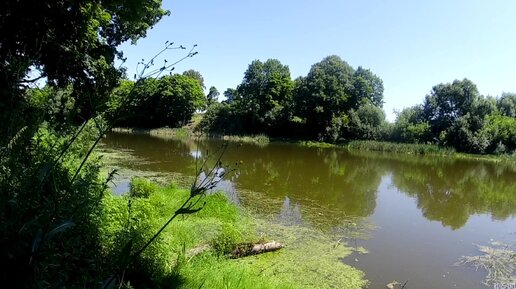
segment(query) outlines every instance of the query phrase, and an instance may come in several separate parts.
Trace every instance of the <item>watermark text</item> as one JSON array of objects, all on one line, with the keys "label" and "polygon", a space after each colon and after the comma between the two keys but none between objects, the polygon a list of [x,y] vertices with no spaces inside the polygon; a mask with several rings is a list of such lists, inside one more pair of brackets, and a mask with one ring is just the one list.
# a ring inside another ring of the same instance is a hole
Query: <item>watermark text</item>
[{"label": "watermark text", "polygon": [[516,283],[494,283],[494,289],[516,289]]}]

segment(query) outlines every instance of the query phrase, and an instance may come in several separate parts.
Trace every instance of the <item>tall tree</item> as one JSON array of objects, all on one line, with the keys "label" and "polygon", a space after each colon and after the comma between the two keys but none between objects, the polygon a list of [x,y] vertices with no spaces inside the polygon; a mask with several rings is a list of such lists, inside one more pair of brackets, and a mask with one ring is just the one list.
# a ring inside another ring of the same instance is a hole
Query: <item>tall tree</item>
[{"label": "tall tree", "polygon": [[431,93],[427,95],[423,106],[425,115],[431,126],[434,134],[438,135],[443,131],[450,127],[454,122],[472,110],[474,103],[479,99],[479,94],[476,85],[468,79],[464,79],[462,80],[456,80],[452,83],[440,84],[433,87]]},{"label": "tall tree", "polygon": [[122,53],[117,49],[118,45],[127,40],[135,41],[139,38],[145,36],[147,30],[169,12],[162,9],[160,0],[127,1],[118,0],[103,2],[90,0],[86,1],[67,1],[35,0],[25,1],[5,0],[0,3],[0,84],[0,100],[3,104],[12,105],[22,101],[23,88],[34,81],[33,76],[37,79],[44,77],[51,86],[67,87],[70,83],[73,87],[76,106],[83,117],[90,117],[98,107],[105,103],[105,99],[123,71],[114,66],[115,57],[122,58]]},{"label": "tall tree", "polygon": [[252,62],[244,74],[244,79],[237,89],[238,92],[241,97],[241,109],[249,115],[251,127],[256,132],[264,132],[275,126],[279,122],[285,119],[287,111],[285,109],[292,101],[292,96],[293,82],[291,79],[289,67],[274,59],[270,59],[263,63],[258,60]]},{"label": "tall tree", "polygon": [[183,75],[189,77],[198,81],[202,89],[205,89],[204,79],[201,73],[198,71],[191,69],[186,71],[185,72],[184,70]]},{"label": "tall tree", "polygon": [[511,117],[516,117],[516,93],[503,93],[499,100],[498,101],[497,105],[499,110],[503,115]]},{"label": "tall tree", "polygon": [[220,94],[216,87],[212,86],[211,86],[207,95],[207,106],[210,106],[215,103],[218,102],[218,97]]},{"label": "tall tree", "polygon": [[165,76],[159,80],[157,95],[155,97],[157,101],[157,105],[155,108],[155,119],[154,126],[161,126],[166,125],[173,127],[186,124],[191,118],[193,114],[196,110],[204,108],[206,104],[206,99],[200,85],[197,80],[191,78],[183,75],[175,74],[171,76]]},{"label": "tall tree", "polygon": [[354,98],[354,102],[359,103],[365,103],[369,102],[374,105],[381,108],[383,105],[383,90],[384,92],[383,81],[379,77],[372,73],[369,69],[365,69],[359,66],[353,75],[353,83],[352,94]]},{"label": "tall tree", "polygon": [[233,104],[240,100],[240,97],[237,90],[233,88],[227,88],[224,92],[223,94],[226,99],[224,102],[229,104]]},{"label": "tall tree", "polygon": [[296,103],[301,104],[302,108],[298,109],[303,113],[301,117],[305,118],[308,129],[312,131],[318,139],[336,140],[340,132],[341,127],[346,123],[345,113],[352,107],[359,107],[351,102],[352,98],[353,82],[354,69],[338,56],[333,55],[325,58],[320,62],[313,65],[310,70],[306,78],[300,84],[298,91],[300,94],[296,96]]}]

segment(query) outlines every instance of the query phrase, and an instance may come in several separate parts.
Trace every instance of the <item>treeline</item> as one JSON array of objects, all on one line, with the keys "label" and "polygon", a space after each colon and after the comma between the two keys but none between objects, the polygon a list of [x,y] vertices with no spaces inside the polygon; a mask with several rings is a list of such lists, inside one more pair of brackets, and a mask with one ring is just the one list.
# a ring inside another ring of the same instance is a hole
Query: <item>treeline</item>
[{"label": "treeline", "polygon": [[270,136],[309,139],[330,142],[345,142],[351,140],[379,140],[395,142],[425,144],[436,144],[443,147],[451,147],[461,152],[476,153],[512,153],[516,148],[516,94],[505,93],[499,98],[480,95],[475,84],[467,79],[434,86],[422,104],[407,108],[397,112],[396,122],[390,123],[386,122],[383,109],[383,81],[369,70],[359,67],[355,70],[338,56],[328,56],[320,62],[313,65],[307,76],[292,80],[288,66],[281,64],[278,60],[270,59],[263,63],[258,60],[252,62],[245,73],[242,83],[235,89],[227,89],[224,93],[226,100],[209,106],[201,124],[209,133],[240,134],[252,134],[263,133]]},{"label": "treeline", "polygon": [[487,154],[507,154],[516,150],[516,94],[506,92],[499,98],[480,95],[475,84],[467,79],[435,85],[422,103],[396,112],[397,116],[394,123],[387,123],[383,109],[383,81],[370,70],[359,67],[355,69],[338,56],[332,55],[313,65],[307,75],[293,80],[288,66],[275,59],[253,61],[245,72],[242,82],[235,88],[229,88],[223,93],[225,100],[218,102],[219,91],[211,86],[207,95],[203,95],[204,79],[199,72],[192,70],[156,79],[150,78],[136,85],[133,81],[125,80],[112,93],[107,105],[109,111],[123,112],[112,119],[117,126],[138,127],[177,127],[187,123],[195,111],[206,110],[199,127],[208,134],[225,134],[242,135],[265,134],[272,137],[281,137],[339,143],[355,140],[376,140],[403,143],[433,144],[454,149],[461,152]]},{"label": "treeline", "polygon": [[407,108],[397,113],[396,121],[390,128],[389,134],[391,140],[410,143],[433,143],[454,148],[458,151],[472,153],[492,153],[496,154],[513,153],[516,148],[516,94],[510,93],[505,93],[498,99],[493,97],[480,95],[475,84],[467,79],[435,85],[422,104]]},{"label": "treeline", "polygon": [[200,110],[206,108],[206,98],[203,91],[204,87],[204,80],[199,72],[193,70],[189,70],[181,74],[175,74],[164,76],[160,78],[149,78],[143,79],[136,83],[130,80],[122,80],[120,84],[112,93],[107,105],[107,118],[117,126],[132,127],[154,128],[166,126],[171,127],[177,127],[188,123],[196,110]]},{"label": "treeline", "polygon": [[242,82],[236,89],[228,89],[223,93],[226,98],[222,103],[215,103],[209,106],[201,124],[209,133],[244,134],[256,134],[263,133],[270,136],[315,139],[321,141],[337,142],[342,139],[382,139],[382,126],[385,121],[385,115],[382,109],[383,101],[383,81],[370,71],[361,67],[355,69],[337,56],[329,56],[313,66],[307,76],[292,80],[289,67],[272,58],[264,62],[256,60],[249,65]]}]

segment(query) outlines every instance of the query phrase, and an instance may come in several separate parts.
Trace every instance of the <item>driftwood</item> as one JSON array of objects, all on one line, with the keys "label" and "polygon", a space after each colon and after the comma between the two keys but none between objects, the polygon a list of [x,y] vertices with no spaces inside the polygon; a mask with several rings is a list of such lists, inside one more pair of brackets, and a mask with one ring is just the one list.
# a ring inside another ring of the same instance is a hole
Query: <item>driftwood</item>
[{"label": "driftwood", "polygon": [[[236,244],[234,248],[229,255],[232,259],[240,258],[252,255],[255,255],[278,250],[285,246],[281,243],[273,241],[266,243],[240,243]],[[205,244],[198,247],[189,250],[186,255],[187,258],[190,259],[213,248],[209,245]]]},{"label": "driftwood", "polygon": [[392,282],[387,284],[386,287],[390,289],[394,289],[396,287],[394,286],[401,285],[401,283],[397,282],[399,281],[393,280]]},{"label": "driftwood", "polygon": [[277,251],[285,246],[281,243],[273,241],[266,243],[256,243],[258,244],[250,243],[241,243],[236,245],[235,249],[231,252],[230,257],[233,258],[239,258],[268,252]]}]

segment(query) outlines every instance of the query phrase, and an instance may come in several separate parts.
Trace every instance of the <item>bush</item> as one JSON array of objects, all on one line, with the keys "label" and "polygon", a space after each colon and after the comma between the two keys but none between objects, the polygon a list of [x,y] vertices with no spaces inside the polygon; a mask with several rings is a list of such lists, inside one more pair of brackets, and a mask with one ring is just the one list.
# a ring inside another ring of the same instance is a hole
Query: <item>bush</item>
[{"label": "bush", "polygon": [[[110,260],[104,258],[99,239],[98,226],[100,214],[100,203],[106,188],[104,181],[99,176],[99,162],[93,157],[77,172],[81,162],[80,156],[85,154],[91,144],[91,139],[95,129],[92,123],[88,124],[73,144],[67,147],[67,139],[62,137],[45,123],[38,126],[34,133],[28,129],[21,131],[9,145],[0,149],[0,190],[3,194],[0,200],[0,266],[3,270],[0,279],[1,284],[10,288],[41,288],[60,287],[81,288],[98,287],[98,282],[102,282],[103,272],[109,270]],[[66,153],[56,162],[56,156],[60,155],[66,146]]]},{"label": "bush", "polygon": [[157,190],[157,186],[155,184],[150,181],[146,179],[137,177],[133,177],[131,180],[130,185],[130,189],[129,193],[130,197],[139,198],[149,198],[151,194],[152,194]]}]

